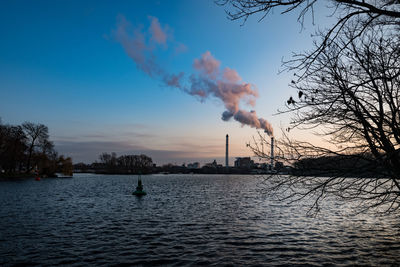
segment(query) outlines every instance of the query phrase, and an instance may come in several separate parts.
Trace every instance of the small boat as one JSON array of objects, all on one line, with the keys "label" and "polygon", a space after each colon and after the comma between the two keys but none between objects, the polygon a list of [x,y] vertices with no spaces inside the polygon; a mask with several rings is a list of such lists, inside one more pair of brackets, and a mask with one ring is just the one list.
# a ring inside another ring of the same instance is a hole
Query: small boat
[{"label": "small boat", "polygon": [[138,196],[143,196],[147,194],[143,189],[143,187],[141,179],[141,175],[139,173],[138,182],[138,186],[136,187],[136,191],[135,191],[131,194]]}]

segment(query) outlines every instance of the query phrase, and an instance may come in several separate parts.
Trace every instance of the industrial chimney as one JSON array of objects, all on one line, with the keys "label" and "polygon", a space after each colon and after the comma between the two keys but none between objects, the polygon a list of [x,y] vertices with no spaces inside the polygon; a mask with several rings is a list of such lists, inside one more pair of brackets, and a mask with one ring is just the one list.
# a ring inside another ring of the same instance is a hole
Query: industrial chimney
[{"label": "industrial chimney", "polygon": [[228,145],[228,143],[229,137],[227,133],[226,138],[226,167],[230,166],[229,165],[228,152],[229,143]]},{"label": "industrial chimney", "polygon": [[270,154],[271,160],[271,170],[273,169],[274,159],[274,137],[271,137],[271,156]]}]

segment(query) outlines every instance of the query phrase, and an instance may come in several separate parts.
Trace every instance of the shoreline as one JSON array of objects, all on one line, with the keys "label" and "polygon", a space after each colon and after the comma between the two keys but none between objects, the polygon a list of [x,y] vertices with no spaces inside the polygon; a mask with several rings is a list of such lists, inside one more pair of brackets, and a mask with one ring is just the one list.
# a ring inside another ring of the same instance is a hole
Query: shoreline
[{"label": "shoreline", "polygon": [[[30,179],[35,179],[37,175],[33,174],[0,174],[0,181],[22,181]],[[50,176],[44,175],[45,176],[40,176],[41,179],[45,179],[64,178],[71,178],[74,176],[68,176],[53,174],[55,175]]]}]

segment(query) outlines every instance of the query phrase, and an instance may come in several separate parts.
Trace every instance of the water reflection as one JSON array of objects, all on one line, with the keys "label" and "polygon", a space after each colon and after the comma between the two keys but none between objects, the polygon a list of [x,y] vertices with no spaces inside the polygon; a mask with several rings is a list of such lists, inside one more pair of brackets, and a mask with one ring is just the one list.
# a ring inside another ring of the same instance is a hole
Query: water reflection
[{"label": "water reflection", "polygon": [[40,183],[32,181],[16,182],[1,182],[0,187],[1,215],[0,230],[0,265],[11,265],[15,263],[64,264],[70,265],[95,264],[111,265],[119,263],[148,265],[223,264],[244,265],[253,264],[268,265],[303,264],[320,266],[328,264],[343,265],[397,265],[400,253],[400,240],[398,220],[396,216],[380,218],[367,214],[345,217],[346,209],[329,200],[317,218],[305,216],[307,210],[300,202],[289,206],[273,202],[266,196],[260,193],[258,178],[250,176],[204,176],[190,175],[144,176],[144,184],[148,195],[140,199],[132,195],[137,177],[115,176],[78,175],[71,179],[45,179]]}]

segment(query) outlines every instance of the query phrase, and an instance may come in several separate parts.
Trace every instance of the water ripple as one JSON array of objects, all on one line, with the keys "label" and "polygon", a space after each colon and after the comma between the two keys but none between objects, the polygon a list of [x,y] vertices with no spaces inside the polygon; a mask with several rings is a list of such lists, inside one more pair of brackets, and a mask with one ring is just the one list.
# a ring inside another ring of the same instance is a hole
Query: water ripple
[{"label": "water ripple", "polygon": [[0,182],[1,219],[0,224],[0,266],[26,265],[52,266],[57,265],[80,266],[84,265],[125,266],[137,265],[146,266],[162,265],[179,266],[233,266],[240,265],[267,266],[300,266],[397,265],[400,258],[400,229],[397,216],[377,218],[371,215],[343,216],[343,210],[334,202],[316,218],[307,217],[305,208],[299,202],[291,206],[273,202],[260,193],[258,178],[250,176],[187,175],[147,176],[143,178],[148,195],[140,199],[130,195],[135,185],[135,177],[125,176],[82,175],[69,179],[44,179],[40,182],[28,180],[21,182]]}]

